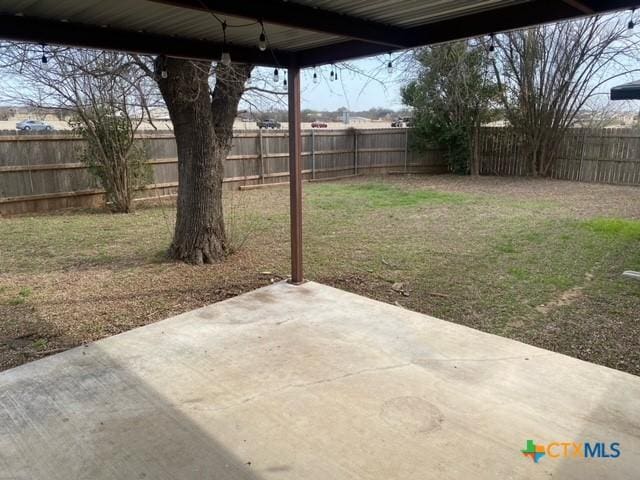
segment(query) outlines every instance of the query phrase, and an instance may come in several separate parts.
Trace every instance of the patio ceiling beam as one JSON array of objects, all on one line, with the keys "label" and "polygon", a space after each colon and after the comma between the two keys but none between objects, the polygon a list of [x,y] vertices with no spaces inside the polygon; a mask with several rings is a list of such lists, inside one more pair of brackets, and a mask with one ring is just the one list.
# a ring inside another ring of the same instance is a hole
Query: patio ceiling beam
[{"label": "patio ceiling beam", "polygon": [[[640,6],[640,0],[585,0],[568,2],[556,0],[531,0],[531,1],[507,6],[464,16],[440,21],[406,30],[403,42],[407,47],[412,48],[505,31],[586,16],[584,10],[577,7],[577,3],[589,8],[592,14],[606,13],[618,10],[629,9]],[[396,50],[373,44],[356,41],[346,41],[341,43],[304,50],[299,55],[299,63],[303,67],[333,63],[350,59],[388,53]]]},{"label": "patio ceiling beam", "polygon": [[593,14],[594,12],[592,8],[584,3],[584,2],[576,0],[563,0],[564,2],[580,11],[585,14]]},{"label": "patio ceiling beam", "polygon": [[160,3],[182,8],[229,15],[288,27],[344,37],[395,48],[406,48],[405,41],[406,29],[334,12],[291,2],[278,0],[149,0],[156,3]]},{"label": "patio ceiling beam", "polygon": [[[159,54],[196,60],[218,60],[222,52],[222,43],[161,35],[144,32],[136,32],[108,27],[101,28],[96,26],[21,16],[0,14],[0,36],[6,40],[41,43],[119,51],[133,53],[154,55]],[[290,64],[293,60],[293,55],[285,51],[262,52],[257,48],[253,48],[228,45],[226,49],[234,62],[247,63],[264,66],[277,66],[274,57],[282,64]]]}]

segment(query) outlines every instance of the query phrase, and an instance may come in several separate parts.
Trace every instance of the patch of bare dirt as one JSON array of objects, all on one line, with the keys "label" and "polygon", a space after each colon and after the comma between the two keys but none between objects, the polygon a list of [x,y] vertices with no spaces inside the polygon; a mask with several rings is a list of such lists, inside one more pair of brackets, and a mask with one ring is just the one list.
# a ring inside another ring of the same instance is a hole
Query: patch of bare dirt
[{"label": "patch of bare dirt", "polygon": [[581,287],[574,287],[564,292],[557,298],[548,303],[537,306],[536,309],[539,312],[546,315],[551,311],[560,307],[570,305],[577,301],[582,296],[583,288]]}]

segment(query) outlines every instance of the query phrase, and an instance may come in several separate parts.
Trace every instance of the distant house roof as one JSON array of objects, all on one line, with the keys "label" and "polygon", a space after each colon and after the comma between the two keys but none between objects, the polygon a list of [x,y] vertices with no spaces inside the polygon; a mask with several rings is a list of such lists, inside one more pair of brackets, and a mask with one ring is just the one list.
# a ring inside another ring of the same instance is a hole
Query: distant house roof
[{"label": "distant house roof", "polygon": [[613,87],[610,92],[611,100],[635,100],[640,99],[640,81],[636,81],[624,84]]}]

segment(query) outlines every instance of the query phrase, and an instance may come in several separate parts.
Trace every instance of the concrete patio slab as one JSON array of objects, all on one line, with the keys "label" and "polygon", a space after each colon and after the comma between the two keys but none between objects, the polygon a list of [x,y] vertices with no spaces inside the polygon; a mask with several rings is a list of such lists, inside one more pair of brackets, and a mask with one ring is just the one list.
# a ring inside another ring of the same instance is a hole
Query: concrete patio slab
[{"label": "concrete patio slab", "polygon": [[[296,287],[282,283],[0,373],[0,479],[319,479],[640,479],[640,378],[313,283]],[[618,458],[583,458],[562,456],[563,446],[554,446],[536,463],[521,453],[529,439],[540,445],[556,442],[605,442],[605,453],[612,454],[611,443],[619,443]]]}]

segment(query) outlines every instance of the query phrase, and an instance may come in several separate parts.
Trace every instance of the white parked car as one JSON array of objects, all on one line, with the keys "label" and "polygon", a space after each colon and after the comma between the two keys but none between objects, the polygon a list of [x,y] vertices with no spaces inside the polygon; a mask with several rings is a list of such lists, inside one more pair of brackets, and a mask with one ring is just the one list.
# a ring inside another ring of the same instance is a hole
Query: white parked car
[{"label": "white parked car", "polygon": [[45,122],[36,120],[23,120],[23,121],[16,123],[16,129],[23,132],[30,131],[43,131],[48,132],[54,130],[53,126]]}]

